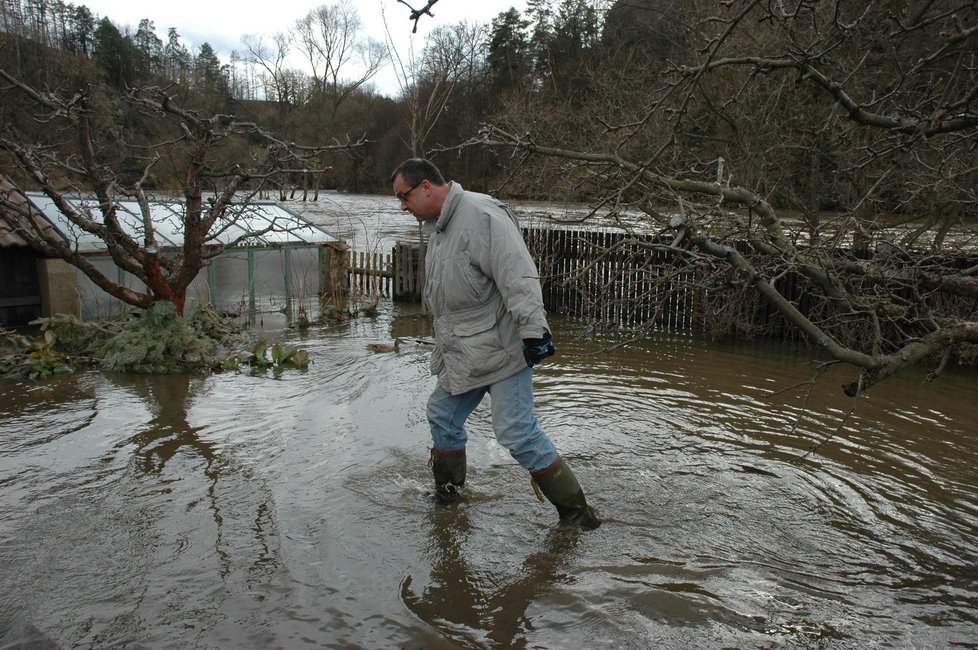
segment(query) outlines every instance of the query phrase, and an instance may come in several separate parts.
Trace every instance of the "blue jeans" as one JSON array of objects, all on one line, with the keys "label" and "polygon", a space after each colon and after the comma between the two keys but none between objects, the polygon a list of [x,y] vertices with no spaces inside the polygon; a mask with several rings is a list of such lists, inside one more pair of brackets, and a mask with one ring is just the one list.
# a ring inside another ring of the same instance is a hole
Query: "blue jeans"
[{"label": "blue jeans", "polygon": [[532,371],[529,367],[511,376],[486,387],[482,387],[457,395],[452,395],[438,385],[427,401],[427,414],[434,446],[442,451],[457,451],[465,448],[467,437],[464,424],[486,394],[490,394],[492,425],[497,441],[506,448],[519,464],[532,473],[546,468],[554,462],[557,456],[556,446],[541,429],[533,412]]}]

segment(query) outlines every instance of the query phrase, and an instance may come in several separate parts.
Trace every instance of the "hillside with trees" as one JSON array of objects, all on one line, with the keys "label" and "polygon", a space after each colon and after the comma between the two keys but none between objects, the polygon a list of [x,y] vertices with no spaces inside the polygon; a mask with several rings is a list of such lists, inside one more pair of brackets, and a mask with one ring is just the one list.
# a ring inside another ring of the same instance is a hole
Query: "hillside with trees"
[{"label": "hillside with trees", "polygon": [[[483,123],[510,125],[537,140],[574,148],[597,139],[605,148],[689,167],[724,158],[744,185],[753,187],[775,205],[800,211],[812,222],[820,210],[838,210],[857,203],[878,159],[892,159],[904,137],[948,133],[959,124],[973,129],[975,8],[968,3],[928,2],[915,9],[896,2],[874,2],[846,12],[842,3],[798,3],[797,8],[766,9],[758,2],[715,2],[530,0],[524,13],[511,8],[488,25],[438,25],[421,53],[408,62],[387,48],[383,34],[365,34],[355,8],[344,3],[324,4],[298,18],[289,33],[242,35],[242,49],[222,62],[207,42],[191,53],[173,27],[162,41],[151,18],[144,18],[133,31],[70,1],[4,0],[0,3],[0,68],[32,86],[70,95],[81,87],[102,98],[144,87],[160,87],[186,107],[249,119],[281,140],[317,146],[364,138],[369,145],[323,162],[333,169],[330,186],[347,191],[388,191],[387,174],[406,155],[429,155],[473,137]],[[450,175],[469,185],[520,197],[588,200],[592,192],[572,175],[556,186],[524,168],[512,179],[512,161],[469,149],[443,158]],[[946,205],[956,215],[973,202],[974,179],[933,171],[923,183],[912,164],[899,162],[875,190],[881,208],[895,212],[939,210]],[[405,87],[398,98],[377,94],[370,81],[381,67],[395,65]],[[28,134],[40,126],[5,102],[3,122]],[[288,67],[288,54],[300,53],[306,69]],[[830,60],[832,77],[819,75],[814,64]],[[955,143],[962,152],[974,145],[968,133]],[[405,5],[403,20],[389,28],[411,29]],[[918,127],[923,119],[942,123],[929,130]],[[905,197],[889,187],[903,185],[911,190]]]}]

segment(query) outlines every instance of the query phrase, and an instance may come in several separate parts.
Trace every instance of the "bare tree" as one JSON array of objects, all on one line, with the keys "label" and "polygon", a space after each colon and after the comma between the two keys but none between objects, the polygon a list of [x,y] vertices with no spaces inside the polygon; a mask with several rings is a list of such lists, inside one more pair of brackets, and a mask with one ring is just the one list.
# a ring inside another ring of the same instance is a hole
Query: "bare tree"
[{"label": "bare tree", "polygon": [[[635,210],[645,215],[645,227],[664,236],[655,246],[673,253],[674,264],[691,269],[684,277],[711,296],[714,314],[745,312],[726,308],[766,301],[832,361],[853,365],[860,373],[844,390],[854,395],[910,364],[931,360],[935,376],[950,359],[973,360],[978,339],[978,266],[974,262],[978,208],[978,110],[978,11],[973,4],[936,0],[912,6],[901,2],[768,2],[737,0],[722,3],[698,2],[681,6],[695,25],[687,47],[670,52],[670,59],[637,61],[628,86],[603,87],[602,78],[620,78],[623,72],[595,66],[594,85],[605,97],[572,112],[567,104],[513,108],[467,144],[510,149],[519,154],[512,158],[576,195],[590,196],[596,209],[615,217]],[[799,278],[800,292],[786,295],[778,287],[788,275]],[[713,331],[720,334],[739,325],[716,318]],[[649,2],[629,4],[659,10]]]},{"label": "bare tree", "polygon": [[407,88],[403,96],[407,103],[409,119],[410,148],[415,156],[424,156],[430,134],[444,114],[448,104],[456,94],[459,84],[474,79],[476,68],[481,68],[482,54],[486,43],[487,33],[485,26],[465,23],[439,27],[432,31],[420,58],[416,64],[411,84]]},{"label": "bare tree", "polygon": [[245,60],[264,71],[261,77],[265,98],[278,103],[281,118],[293,107],[298,106],[307,95],[302,88],[306,75],[288,67],[287,59],[291,49],[291,37],[282,33],[276,33],[269,44],[261,35],[244,35],[242,41],[246,50]]},{"label": "bare tree", "polygon": [[[398,51],[391,36],[390,28],[385,19],[389,56],[393,63],[408,113],[409,140],[406,144],[413,156],[425,156],[427,138],[445,112],[445,108],[454,95],[459,81],[472,74],[472,69],[488,45],[486,26],[462,23],[441,26],[433,30],[427,40],[427,44],[419,54],[414,48],[413,38],[406,53]],[[418,21],[424,16],[434,17],[430,10],[438,0],[429,1],[424,7],[416,9],[403,0],[397,1],[410,9],[410,19],[415,23],[412,33],[416,33]]]},{"label": "bare tree", "polygon": [[[170,301],[182,314],[188,288],[203,267],[228,246],[288,227],[273,223],[262,231],[246,230],[234,238],[222,236],[245,226],[239,217],[267,181],[325,149],[345,149],[359,142],[312,149],[284,143],[254,124],[223,113],[206,117],[178,105],[162,88],[133,89],[124,95],[107,99],[82,90],[69,96],[35,89],[0,68],[6,100],[18,99],[43,127],[35,133],[0,131],[0,152],[9,164],[14,165],[56,205],[73,226],[102,240],[117,267],[137,277],[145,286],[144,292],[129,287],[104,274],[70,242],[38,227],[24,203],[0,194],[0,214],[9,227],[44,255],[63,258],[82,272],[106,292],[128,304],[145,308],[157,301]],[[183,241],[178,251],[162,251],[146,188],[160,165],[171,169],[185,203],[179,216]],[[137,235],[123,227],[124,215],[118,201],[135,200],[139,207]],[[93,194],[98,210],[79,207],[68,196],[83,191]],[[127,131],[121,116],[137,127]]]},{"label": "bare tree", "polygon": [[388,56],[387,47],[380,41],[361,38],[362,24],[356,7],[348,3],[339,3],[331,5],[321,5],[296,22],[296,42],[310,64],[317,89],[329,98],[333,116],[346,98],[376,75],[386,63]]}]

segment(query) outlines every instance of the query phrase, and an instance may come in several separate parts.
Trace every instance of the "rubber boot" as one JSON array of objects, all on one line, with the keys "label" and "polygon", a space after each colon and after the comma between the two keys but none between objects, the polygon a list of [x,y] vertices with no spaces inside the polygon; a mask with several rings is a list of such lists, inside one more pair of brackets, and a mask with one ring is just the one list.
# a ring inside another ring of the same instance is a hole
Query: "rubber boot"
[{"label": "rubber boot", "polygon": [[532,475],[534,484],[539,490],[557,509],[561,522],[575,525],[584,529],[596,529],[601,522],[593,508],[588,505],[584,494],[576,478],[568,465],[558,456],[557,460],[545,469]]},{"label": "rubber boot", "polygon": [[442,450],[432,447],[429,463],[434,477],[436,498],[443,503],[453,503],[459,499],[465,481],[466,471],[466,462],[465,449],[454,451]]}]

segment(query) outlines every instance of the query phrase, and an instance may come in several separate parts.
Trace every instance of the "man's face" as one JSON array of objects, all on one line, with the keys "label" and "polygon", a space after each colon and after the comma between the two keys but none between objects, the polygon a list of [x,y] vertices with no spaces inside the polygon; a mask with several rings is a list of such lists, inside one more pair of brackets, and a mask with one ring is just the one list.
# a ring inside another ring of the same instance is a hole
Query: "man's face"
[{"label": "man's face", "polygon": [[400,202],[401,209],[412,213],[419,222],[439,217],[439,211],[432,216],[427,195],[430,188],[430,181],[424,180],[413,186],[408,184],[402,175],[398,175],[393,184],[394,195]]}]

